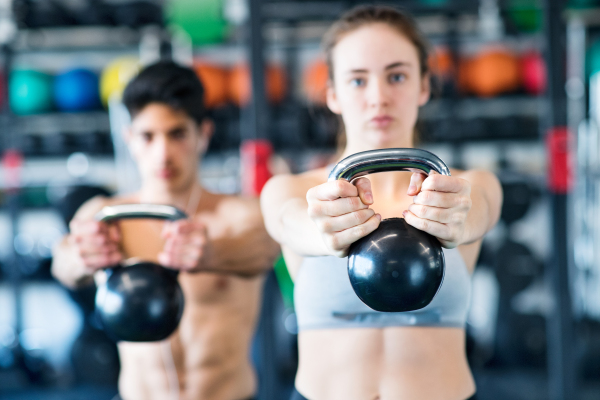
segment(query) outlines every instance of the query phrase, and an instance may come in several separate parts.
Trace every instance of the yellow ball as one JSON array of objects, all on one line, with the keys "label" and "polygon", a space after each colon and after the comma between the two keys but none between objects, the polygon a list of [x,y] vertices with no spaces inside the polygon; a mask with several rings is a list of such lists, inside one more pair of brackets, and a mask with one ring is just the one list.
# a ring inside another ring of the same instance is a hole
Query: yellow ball
[{"label": "yellow ball", "polygon": [[106,66],[102,72],[100,82],[100,94],[103,105],[107,107],[110,99],[114,96],[120,99],[125,88],[129,81],[135,77],[140,70],[140,64],[138,59],[134,57],[122,57],[113,60]]}]

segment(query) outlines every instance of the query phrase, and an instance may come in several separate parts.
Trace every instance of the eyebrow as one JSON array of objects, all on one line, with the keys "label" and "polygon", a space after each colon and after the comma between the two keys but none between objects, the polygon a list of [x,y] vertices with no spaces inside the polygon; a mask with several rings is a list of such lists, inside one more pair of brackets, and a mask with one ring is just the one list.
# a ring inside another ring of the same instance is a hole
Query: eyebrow
[{"label": "eyebrow", "polygon": [[[393,63],[388,65],[383,69],[385,70],[389,70],[398,67],[406,66],[410,66],[411,64],[407,62],[395,62]],[[365,73],[369,72],[365,69],[353,69],[349,71],[347,72],[349,73]]]}]

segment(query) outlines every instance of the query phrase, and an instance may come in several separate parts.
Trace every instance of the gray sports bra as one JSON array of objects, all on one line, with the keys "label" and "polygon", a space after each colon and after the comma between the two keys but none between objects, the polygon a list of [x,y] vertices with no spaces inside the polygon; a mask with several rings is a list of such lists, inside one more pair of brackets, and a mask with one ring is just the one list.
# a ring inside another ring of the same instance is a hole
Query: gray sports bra
[{"label": "gray sports bra", "polygon": [[470,302],[471,288],[470,275],[458,249],[443,249],[446,268],[443,283],[435,297],[429,305],[417,311],[392,313],[374,311],[364,304],[355,294],[350,284],[347,272],[347,259],[330,256],[322,257],[305,257],[296,279],[294,291],[294,301],[299,330],[364,327],[425,326],[464,327]]}]

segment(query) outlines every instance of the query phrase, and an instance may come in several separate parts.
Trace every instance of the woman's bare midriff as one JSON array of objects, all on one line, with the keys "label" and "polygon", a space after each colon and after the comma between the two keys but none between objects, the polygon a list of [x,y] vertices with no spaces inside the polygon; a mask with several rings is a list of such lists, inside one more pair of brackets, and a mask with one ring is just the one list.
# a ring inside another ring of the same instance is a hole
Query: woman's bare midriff
[{"label": "woman's bare midriff", "polygon": [[465,355],[465,334],[463,329],[434,327],[392,327],[383,329],[365,328],[318,330],[307,330],[300,333],[299,338],[300,363],[296,379],[296,388],[310,400],[463,400],[474,394],[475,386]]}]

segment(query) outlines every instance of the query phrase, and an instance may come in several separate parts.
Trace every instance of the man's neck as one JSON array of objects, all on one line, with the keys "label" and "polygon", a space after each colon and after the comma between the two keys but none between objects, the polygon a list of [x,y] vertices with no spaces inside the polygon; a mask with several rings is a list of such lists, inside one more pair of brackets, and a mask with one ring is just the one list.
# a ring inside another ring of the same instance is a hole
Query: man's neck
[{"label": "man's neck", "polygon": [[203,189],[199,182],[198,183],[195,179],[191,184],[180,190],[176,191],[169,191],[158,187],[148,186],[142,186],[139,193],[139,197],[140,203],[167,204],[172,205],[188,213],[193,213],[198,205]]}]

